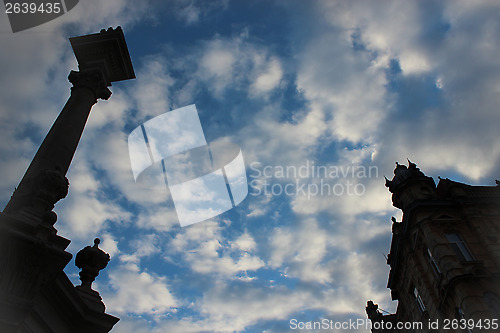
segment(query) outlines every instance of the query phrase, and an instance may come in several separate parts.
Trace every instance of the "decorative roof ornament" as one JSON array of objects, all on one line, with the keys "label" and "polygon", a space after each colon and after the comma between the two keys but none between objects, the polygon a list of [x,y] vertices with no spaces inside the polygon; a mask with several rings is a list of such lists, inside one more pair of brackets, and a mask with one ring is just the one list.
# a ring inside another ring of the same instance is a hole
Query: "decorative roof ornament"
[{"label": "decorative roof ornament", "polygon": [[91,285],[92,283],[99,274],[99,271],[105,268],[110,260],[110,255],[98,248],[98,244],[100,243],[100,238],[95,238],[93,247],[87,246],[83,249],[78,252],[75,259],[75,265],[82,270],[79,274],[81,282],[82,282],[80,287],[88,290],[92,290]]},{"label": "decorative roof ornament", "polygon": [[399,185],[405,181],[411,178],[418,177],[425,177],[425,176],[416,165],[417,164],[413,163],[408,159],[408,167],[407,167],[396,162],[396,167],[394,171],[394,176],[392,180],[388,180],[385,176],[386,182],[385,186],[389,188],[390,192],[394,193],[394,192]]}]

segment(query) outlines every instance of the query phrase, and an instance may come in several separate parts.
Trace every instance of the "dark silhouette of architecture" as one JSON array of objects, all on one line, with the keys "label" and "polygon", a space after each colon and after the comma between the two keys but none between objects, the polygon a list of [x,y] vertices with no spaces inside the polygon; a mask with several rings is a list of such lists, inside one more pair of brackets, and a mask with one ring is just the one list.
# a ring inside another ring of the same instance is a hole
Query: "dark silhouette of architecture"
[{"label": "dark silhouette of architecture", "polygon": [[58,217],[53,211],[56,202],[68,195],[69,182],[65,176],[77,147],[91,109],[98,99],[107,99],[112,95],[108,87],[115,81],[131,79],[135,77],[122,29],[103,29],[100,33],[72,38],[70,40],[79,64],[79,71],[70,71],[69,80],[73,85],[69,99],[45,138],[17,188],[0,216],[0,333],[27,332],[73,332],[90,333],[109,332],[119,319],[105,313],[105,307],[97,291],[92,290],[91,283],[109,261],[109,256],[98,248],[99,240],[95,239],[93,247],[88,246],[77,254],[75,262],[80,269],[81,286],[75,287],[70,281],[63,270],[73,256],[65,250],[71,241],[58,235],[54,225]]},{"label": "dark silhouette of architecture", "polygon": [[498,180],[495,186],[473,186],[441,178],[436,186],[433,179],[423,174],[414,163],[408,161],[408,167],[396,163],[393,180],[386,179],[386,185],[392,194],[393,205],[403,211],[402,221],[398,222],[393,218],[391,247],[387,262],[390,266],[388,285],[393,300],[399,300],[396,314],[384,315],[372,301],[367,302],[366,312],[372,323],[372,332],[496,332],[500,330],[500,188]]}]

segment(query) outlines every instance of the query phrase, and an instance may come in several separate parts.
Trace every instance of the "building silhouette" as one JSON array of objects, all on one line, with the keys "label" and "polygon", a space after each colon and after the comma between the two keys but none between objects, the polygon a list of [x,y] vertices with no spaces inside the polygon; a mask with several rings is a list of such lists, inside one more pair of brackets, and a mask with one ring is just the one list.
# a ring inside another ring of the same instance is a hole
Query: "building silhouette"
[{"label": "building silhouette", "polygon": [[437,186],[432,178],[425,175],[409,160],[408,166],[397,164],[392,180],[386,180],[386,185],[392,194],[393,205],[402,210],[403,216],[400,222],[393,218],[391,246],[387,261],[390,270],[387,287],[391,290],[392,300],[398,301],[396,314],[383,314],[373,302],[369,301],[366,308],[367,314],[372,323],[372,332],[500,332],[500,187],[498,179],[495,186],[473,186],[441,178]]},{"label": "building silhouette", "polygon": [[73,85],[69,99],[42,143],[21,181],[0,216],[0,333],[108,333],[120,319],[105,313],[105,307],[98,292],[92,289],[92,283],[102,269],[106,266],[111,257],[98,248],[99,239],[94,239],[94,245],[86,247],[76,254],[75,263],[81,270],[80,275],[81,285],[75,287],[63,270],[73,257],[65,250],[71,241],[58,235],[55,226],[58,217],[53,210],[57,202],[68,194],[69,182],[65,176],[77,147],[92,106],[100,99],[109,99],[111,82],[135,78],[130,58],[122,30],[118,28],[103,30],[99,33],[70,39],[71,43],[79,64],[79,71],[71,71],[68,79]]}]

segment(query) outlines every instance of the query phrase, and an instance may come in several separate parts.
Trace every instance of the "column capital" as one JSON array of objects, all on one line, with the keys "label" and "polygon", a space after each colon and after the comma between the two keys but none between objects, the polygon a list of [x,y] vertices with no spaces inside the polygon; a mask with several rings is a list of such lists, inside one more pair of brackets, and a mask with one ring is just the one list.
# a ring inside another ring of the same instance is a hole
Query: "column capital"
[{"label": "column capital", "polygon": [[112,95],[111,91],[107,88],[107,84],[104,75],[101,70],[96,68],[97,69],[88,69],[77,71],[71,71],[67,79],[74,85],[71,89],[73,91],[77,89],[84,88],[91,90],[95,98],[94,105],[97,101],[97,99],[102,99],[107,100]]}]

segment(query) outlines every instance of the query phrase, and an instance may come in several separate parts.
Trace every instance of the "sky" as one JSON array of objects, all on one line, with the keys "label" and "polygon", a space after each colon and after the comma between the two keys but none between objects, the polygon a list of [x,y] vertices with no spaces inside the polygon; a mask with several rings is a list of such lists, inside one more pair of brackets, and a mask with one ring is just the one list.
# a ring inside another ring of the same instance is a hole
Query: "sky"
[{"label": "sky", "polygon": [[[5,13],[0,14],[0,207],[4,208],[43,139],[70,94],[69,72],[78,68],[68,38],[119,26],[123,28],[137,79],[113,83],[111,99],[95,104],[67,176],[70,182],[69,195],[56,205],[58,235],[72,240],[67,250],[74,255],[99,236],[102,249],[111,255],[111,260],[92,285],[102,296],[107,313],[120,317],[113,333],[204,332],[296,332],[292,324],[327,319],[337,323],[366,318],[365,305],[369,299],[391,313],[398,307],[386,287],[388,274],[385,256],[390,251],[392,215],[400,221],[402,213],[392,206],[384,177],[392,178],[395,162],[404,164],[408,158],[437,183],[438,176],[470,184],[493,185],[500,176],[500,111],[500,3],[496,1],[348,1],[250,0],[178,1],[84,0],[56,20],[13,34]],[[235,145],[242,150],[248,184],[248,195],[238,206],[208,220],[181,228],[169,188],[157,178],[160,165],[152,166],[144,177],[134,180],[127,142],[129,134],[141,124],[167,112],[195,103],[206,140],[213,146]],[[78,271],[72,259],[65,270],[73,283],[79,284]],[[356,330],[332,329],[341,333]]]}]

